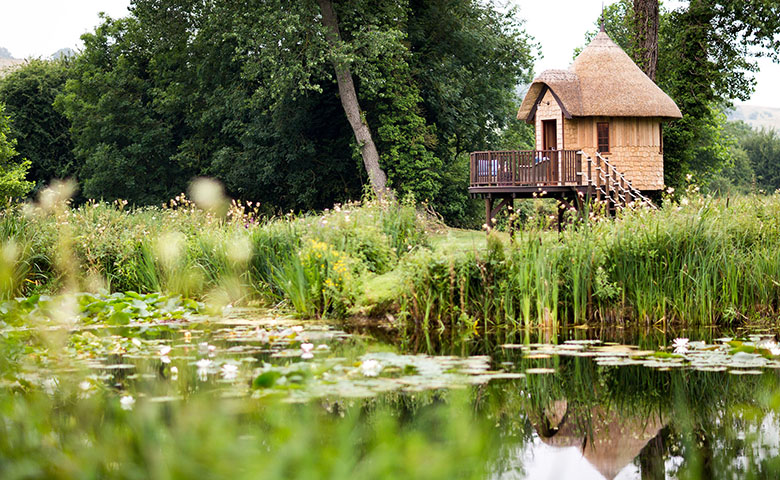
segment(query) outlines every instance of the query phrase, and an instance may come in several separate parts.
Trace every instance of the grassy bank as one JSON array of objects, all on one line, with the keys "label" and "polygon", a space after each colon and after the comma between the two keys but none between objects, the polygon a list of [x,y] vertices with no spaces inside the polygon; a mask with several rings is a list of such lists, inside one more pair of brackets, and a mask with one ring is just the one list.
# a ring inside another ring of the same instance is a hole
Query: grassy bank
[{"label": "grassy bank", "polygon": [[232,204],[226,213],[204,212],[182,197],[161,208],[127,209],[124,205],[88,204],[78,208],[37,206],[6,211],[0,219],[0,239],[3,243],[4,298],[63,290],[163,291],[203,299],[215,305],[251,301],[288,308],[303,317],[345,318],[353,315],[392,318],[418,346],[428,346],[441,334],[468,338],[488,332],[513,332],[529,326],[595,322],[681,322],[691,324],[730,323],[777,316],[780,295],[780,195],[739,197],[730,200],[691,196],[679,204],[667,204],[657,211],[624,211],[616,218],[591,218],[589,222],[573,224],[561,233],[534,226],[527,227],[511,242],[506,234],[443,229],[410,205],[370,202],[340,206],[319,215],[294,215],[266,220],[256,218],[250,205]]}]

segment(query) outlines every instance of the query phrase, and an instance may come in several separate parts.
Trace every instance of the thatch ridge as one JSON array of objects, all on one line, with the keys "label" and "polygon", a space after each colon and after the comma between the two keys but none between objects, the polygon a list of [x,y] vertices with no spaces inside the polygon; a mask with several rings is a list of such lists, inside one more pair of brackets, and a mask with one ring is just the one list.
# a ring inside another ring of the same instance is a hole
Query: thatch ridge
[{"label": "thatch ridge", "polygon": [[633,62],[629,56],[602,31],[598,33],[588,46],[577,57],[568,70],[546,70],[534,80],[525,97],[518,112],[518,118],[530,120],[529,116],[532,112],[538,96],[545,86],[551,89],[561,101],[565,110],[573,116],[653,117],[666,118],[682,118],[681,112],[672,99],[665,93]]}]

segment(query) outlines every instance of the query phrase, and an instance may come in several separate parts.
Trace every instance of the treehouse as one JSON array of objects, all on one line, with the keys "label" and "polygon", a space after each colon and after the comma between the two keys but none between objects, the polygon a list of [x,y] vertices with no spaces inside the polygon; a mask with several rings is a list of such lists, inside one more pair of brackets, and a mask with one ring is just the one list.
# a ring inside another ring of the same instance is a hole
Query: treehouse
[{"label": "treehouse", "polygon": [[[544,195],[569,203],[587,196],[605,200],[613,208],[633,202],[648,202],[645,194],[663,189],[663,122],[682,117],[674,101],[655,84],[602,29],[577,57],[568,70],[546,70],[533,81],[519,109],[518,118],[535,126],[535,151],[487,151],[470,153],[470,195],[485,199],[488,221],[513,199]],[[502,200],[494,209],[493,201]]]}]

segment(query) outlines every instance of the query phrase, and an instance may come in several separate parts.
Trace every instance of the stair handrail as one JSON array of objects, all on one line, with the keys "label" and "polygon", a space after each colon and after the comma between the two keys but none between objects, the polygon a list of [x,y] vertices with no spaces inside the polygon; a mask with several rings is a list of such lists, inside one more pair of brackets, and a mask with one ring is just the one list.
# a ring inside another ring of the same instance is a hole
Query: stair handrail
[{"label": "stair handrail", "polygon": [[[653,209],[657,208],[654,204],[637,189],[633,185],[620,171],[598,152],[596,152],[596,156],[603,162],[607,170],[598,165],[592,166],[596,172],[600,181],[599,189],[605,196],[610,197],[612,196],[600,187],[605,186],[612,192],[614,192],[615,196],[625,204],[627,203],[625,195],[621,195],[621,191],[631,197],[632,201],[639,201],[643,204]],[[620,181],[610,182],[612,184],[607,186],[607,175],[616,177],[616,180],[622,180],[622,184]],[[593,186],[593,178],[588,178],[588,185]],[[592,162],[592,158],[588,157],[588,162]],[[613,203],[618,204],[614,199]]]}]

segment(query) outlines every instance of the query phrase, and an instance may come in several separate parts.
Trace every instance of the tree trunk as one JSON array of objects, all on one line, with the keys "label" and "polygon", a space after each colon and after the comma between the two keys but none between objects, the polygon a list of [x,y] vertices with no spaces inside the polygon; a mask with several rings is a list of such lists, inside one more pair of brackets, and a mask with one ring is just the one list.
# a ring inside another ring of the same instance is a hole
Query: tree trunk
[{"label": "tree trunk", "polygon": [[641,68],[651,80],[655,81],[658,53],[659,6],[659,0],[633,0],[634,16],[635,42],[635,50],[637,57],[637,62]]},{"label": "tree trunk", "polygon": [[[388,193],[386,184],[387,178],[379,163],[379,155],[375,145],[369,128],[360,108],[350,69],[348,65],[334,58],[333,63],[335,68],[338,87],[342,105],[360,148],[364,164],[373,190],[380,199],[385,197]],[[331,0],[318,0],[321,9],[322,23],[328,30],[326,37],[332,49],[336,50],[341,42],[337,17]]]}]

